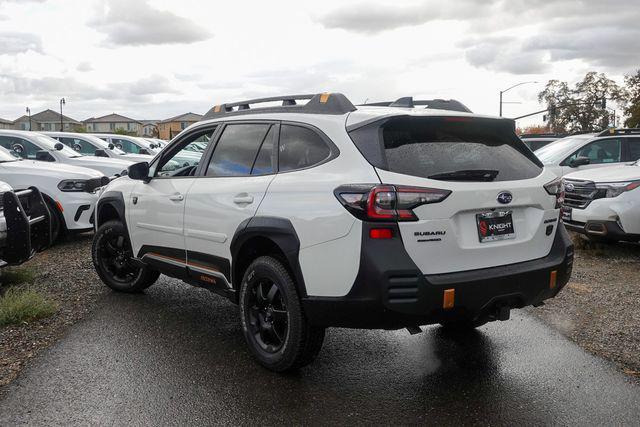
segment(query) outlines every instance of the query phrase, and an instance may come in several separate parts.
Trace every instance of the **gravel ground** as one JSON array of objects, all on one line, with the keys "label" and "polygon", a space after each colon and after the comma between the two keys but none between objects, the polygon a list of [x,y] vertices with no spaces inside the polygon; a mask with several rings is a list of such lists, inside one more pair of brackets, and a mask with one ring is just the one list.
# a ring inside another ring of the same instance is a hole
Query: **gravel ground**
[{"label": "gravel ground", "polygon": [[94,271],[90,254],[90,244],[92,236],[84,234],[70,237],[66,242],[40,254],[22,266],[34,272],[36,277],[32,287],[58,303],[58,312],[51,317],[19,325],[0,327],[0,395],[3,386],[13,380],[26,362],[41,350],[54,342],[66,331],[69,326],[85,316],[89,312],[100,295],[108,291],[101,283]]},{"label": "gravel ground", "polygon": [[[539,317],[590,352],[614,362],[628,375],[640,382],[640,278],[637,270],[640,265],[640,245],[620,244],[578,247],[572,280],[558,297],[549,301],[544,307],[526,309]],[[93,308],[101,295],[109,292],[94,273],[90,255],[91,235],[79,235],[39,255],[24,265],[36,274],[34,288],[40,290],[57,302],[59,308],[55,316],[26,324],[0,328],[0,396],[5,385],[12,381],[27,361],[62,336],[69,326],[86,316]]]},{"label": "gravel ground", "polygon": [[573,236],[577,248],[572,279],[562,292],[554,299],[548,301],[544,307],[527,309],[561,332],[586,350],[616,363],[622,371],[640,381],[640,244],[586,244],[577,236]]}]

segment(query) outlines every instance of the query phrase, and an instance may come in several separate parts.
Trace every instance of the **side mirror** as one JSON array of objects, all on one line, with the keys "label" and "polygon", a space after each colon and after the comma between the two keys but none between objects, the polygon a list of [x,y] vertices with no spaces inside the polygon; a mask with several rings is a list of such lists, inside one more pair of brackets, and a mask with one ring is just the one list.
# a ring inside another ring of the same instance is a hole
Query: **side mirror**
[{"label": "side mirror", "polygon": [[45,161],[50,162],[55,160],[48,151],[44,150],[40,150],[36,152],[36,155],[35,160],[41,161]]},{"label": "side mirror", "polygon": [[151,153],[145,148],[140,148],[139,153],[140,154],[146,155],[150,155]]},{"label": "side mirror", "polygon": [[114,144],[110,143],[108,145],[108,149],[110,150],[114,150],[115,148]]},{"label": "side mirror", "polygon": [[147,181],[149,178],[149,164],[146,162],[139,162],[141,163],[136,163],[128,167],[128,175],[131,179]]},{"label": "side mirror", "polygon": [[59,151],[63,149],[64,147],[64,145],[62,143],[58,142],[54,145],[55,150]]},{"label": "side mirror", "polygon": [[590,159],[587,157],[578,157],[574,159],[573,159],[569,162],[569,166],[573,168],[575,168],[581,166],[590,164]]},{"label": "side mirror", "polygon": [[94,154],[95,154],[96,157],[109,157],[105,150],[103,149],[96,149]]}]

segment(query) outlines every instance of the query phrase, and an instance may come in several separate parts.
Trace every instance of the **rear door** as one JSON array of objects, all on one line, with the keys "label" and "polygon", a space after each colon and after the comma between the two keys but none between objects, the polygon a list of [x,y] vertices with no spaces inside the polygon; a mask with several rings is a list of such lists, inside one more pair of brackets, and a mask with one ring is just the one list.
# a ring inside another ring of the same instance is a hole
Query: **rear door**
[{"label": "rear door", "polygon": [[[383,184],[451,190],[451,194],[441,202],[421,205],[413,210],[418,220],[398,223],[406,250],[425,275],[469,270],[511,264],[543,257],[550,252],[559,213],[555,208],[555,197],[548,194],[543,186],[554,179],[554,175],[543,171],[541,163],[517,138],[510,123],[502,120],[449,117],[398,117],[387,121],[374,131],[365,131],[362,136],[379,134],[381,153],[368,152],[367,156],[381,159],[373,162]],[[367,152],[358,141],[359,135],[351,135],[363,154]],[[553,225],[553,234],[546,234],[546,224]]]},{"label": "rear door", "polygon": [[230,264],[231,260],[230,245],[231,239],[241,223],[254,215],[275,175],[276,167],[275,159],[279,128],[278,122],[236,122],[226,125],[221,131],[214,150],[202,164],[199,175],[187,196],[185,216],[185,233],[189,271],[192,278],[210,286],[225,287],[230,280]]}]

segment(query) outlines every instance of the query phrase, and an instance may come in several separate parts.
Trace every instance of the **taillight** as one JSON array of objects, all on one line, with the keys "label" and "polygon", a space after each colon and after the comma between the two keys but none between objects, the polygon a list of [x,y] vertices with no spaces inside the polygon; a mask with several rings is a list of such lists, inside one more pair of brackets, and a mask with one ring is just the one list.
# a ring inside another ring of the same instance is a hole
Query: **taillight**
[{"label": "taillight", "polygon": [[544,185],[544,187],[547,193],[556,197],[556,201],[555,208],[557,209],[561,208],[561,207],[564,202],[564,188],[563,181],[559,178],[557,178],[552,181]]},{"label": "taillight", "polygon": [[441,189],[387,185],[346,185],[338,188],[333,192],[346,209],[359,219],[369,221],[417,221],[418,218],[413,211],[416,207],[427,204],[440,202],[448,197],[451,191]]}]

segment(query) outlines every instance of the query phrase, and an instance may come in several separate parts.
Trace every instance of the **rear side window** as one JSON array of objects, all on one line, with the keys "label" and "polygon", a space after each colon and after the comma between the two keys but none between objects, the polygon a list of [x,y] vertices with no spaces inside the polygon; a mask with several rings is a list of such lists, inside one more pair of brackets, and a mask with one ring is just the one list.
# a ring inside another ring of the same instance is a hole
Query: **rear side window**
[{"label": "rear side window", "polygon": [[365,157],[375,166],[392,172],[425,178],[444,180],[477,181],[502,181],[528,179],[540,175],[543,166],[516,136],[509,122],[490,119],[443,118],[399,117],[390,119],[382,123],[369,125],[351,132],[351,137]]},{"label": "rear side window", "polygon": [[319,164],[329,158],[331,154],[331,150],[319,134],[311,129],[299,126],[283,124],[281,125],[279,145],[279,171],[287,171],[306,168]]},{"label": "rear side window", "polygon": [[230,176],[246,176],[250,174],[259,149],[264,141],[271,126],[270,124],[232,124],[226,126],[216,146],[206,173],[207,176],[227,177]]},{"label": "rear side window", "polygon": [[627,142],[628,152],[628,158],[627,160],[631,161],[635,161],[639,159],[640,159],[640,138],[626,138],[625,141]]}]

